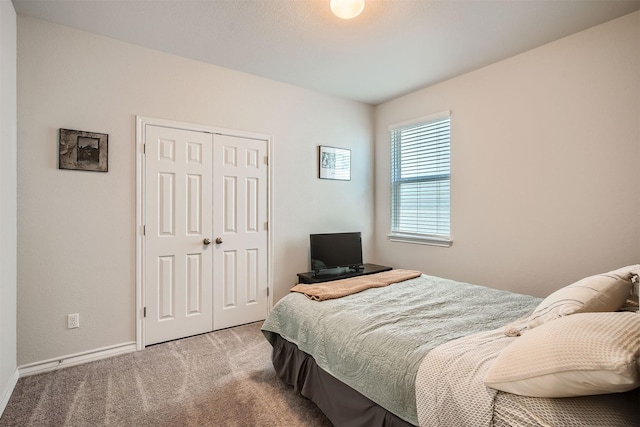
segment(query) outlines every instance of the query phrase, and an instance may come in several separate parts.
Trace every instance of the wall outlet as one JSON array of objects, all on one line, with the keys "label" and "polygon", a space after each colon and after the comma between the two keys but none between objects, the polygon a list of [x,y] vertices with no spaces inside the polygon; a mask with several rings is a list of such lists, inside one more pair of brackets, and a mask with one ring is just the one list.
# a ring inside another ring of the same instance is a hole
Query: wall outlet
[{"label": "wall outlet", "polygon": [[69,314],[68,317],[67,321],[68,325],[68,329],[76,328],[80,328],[79,321],[79,315],[80,314],[77,313],[73,314]]}]

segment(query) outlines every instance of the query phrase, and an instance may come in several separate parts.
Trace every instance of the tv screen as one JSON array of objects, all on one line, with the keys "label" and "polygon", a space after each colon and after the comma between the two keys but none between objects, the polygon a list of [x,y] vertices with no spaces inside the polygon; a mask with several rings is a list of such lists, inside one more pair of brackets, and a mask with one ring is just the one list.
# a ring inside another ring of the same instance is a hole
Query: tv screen
[{"label": "tv screen", "polygon": [[313,271],[342,267],[360,267],[362,264],[362,253],[361,232],[350,232],[346,233],[310,234],[310,245],[311,267]]}]

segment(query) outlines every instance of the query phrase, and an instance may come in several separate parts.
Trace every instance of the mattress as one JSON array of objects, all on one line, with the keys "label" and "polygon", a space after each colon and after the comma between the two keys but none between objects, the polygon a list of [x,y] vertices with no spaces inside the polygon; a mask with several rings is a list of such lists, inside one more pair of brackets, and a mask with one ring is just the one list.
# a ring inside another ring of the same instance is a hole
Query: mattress
[{"label": "mattress", "polygon": [[429,351],[449,341],[482,331],[499,328],[529,313],[540,302],[539,298],[423,275],[417,278],[332,300],[313,301],[298,293],[291,293],[277,303],[261,329],[273,346],[278,335],[313,357],[314,361],[324,371],[406,422],[418,425],[415,386],[416,378],[421,361]]}]

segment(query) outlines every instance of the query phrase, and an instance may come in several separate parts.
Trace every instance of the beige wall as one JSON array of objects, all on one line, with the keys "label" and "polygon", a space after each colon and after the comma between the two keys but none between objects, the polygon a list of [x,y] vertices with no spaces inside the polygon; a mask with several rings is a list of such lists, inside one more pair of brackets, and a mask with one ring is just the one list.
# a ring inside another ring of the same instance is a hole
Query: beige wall
[{"label": "beige wall", "polygon": [[[376,157],[375,161],[376,251],[378,260],[397,267],[419,268],[426,273],[519,292],[542,296],[579,278],[640,261],[640,177],[640,11],[379,106],[376,111]],[[389,124],[449,109],[452,111],[452,227],[453,247],[446,248],[390,242],[385,237],[389,230]]]},{"label": "beige wall", "polygon": [[16,258],[17,231],[16,222],[17,205],[16,162],[16,30],[16,14],[11,1],[0,1],[0,8],[0,416],[17,380],[16,343],[16,277],[17,273]]},{"label": "beige wall", "polygon": [[[308,269],[308,234],[316,232],[361,230],[366,240],[371,241],[373,226],[372,209],[373,107],[341,99],[85,33],[32,18],[18,16],[18,196],[18,365],[22,365],[129,342],[135,341],[135,115],[140,115],[273,135],[272,184],[273,219],[270,226],[274,243],[274,300],[281,298],[296,281],[296,273]],[[57,170],[57,133],[58,127],[109,133],[109,173]],[[317,179],[317,146],[322,144],[352,149],[352,179],[349,183]],[[66,330],[66,314],[80,313],[80,329]]]},{"label": "beige wall", "polygon": [[[273,135],[273,220],[275,301],[284,295],[298,272],[308,267],[308,234],[313,232],[363,230],[365,239],[365,259],[399,267],[420,268],[426,273],[542,296],[574,279],[640,260],[639,182],[637,165],[640,159],[640,13],[636,13],[377,107],[374,121],[373,108],[280,83],[168,55],[26,17],[18,17],[18,365],[22,365],[135,340],[135,114]],[[449,249],[390,242],[385,238],[389,225],[389,167],[388,124],[448,109],[452,110],[453,200],[453,246]],[[57,129],[62,127],[109,133],[109,174],[57,170]],[[352,149],[352,182],[317,180],[317,146],[323,144]],[[81,313],[81,329],[65,329],[67,313]]]}]

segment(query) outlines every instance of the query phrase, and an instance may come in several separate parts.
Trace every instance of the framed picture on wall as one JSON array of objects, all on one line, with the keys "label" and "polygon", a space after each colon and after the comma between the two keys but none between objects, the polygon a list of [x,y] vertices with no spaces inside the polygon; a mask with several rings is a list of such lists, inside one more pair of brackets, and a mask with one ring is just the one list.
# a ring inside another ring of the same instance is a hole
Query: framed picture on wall
[{"label": "framed picture on wall", "polygon": [[351,154],[349,149],[344,149],[325,146],[319,146],[319,179],[347,180],[351,180],[350,163]]},{"label": "framed picture on wall", "polygon": [[60,128],[59,131],[59,169],[66,169],[90,171],[108,172],[108,134],[65,129]]}]

